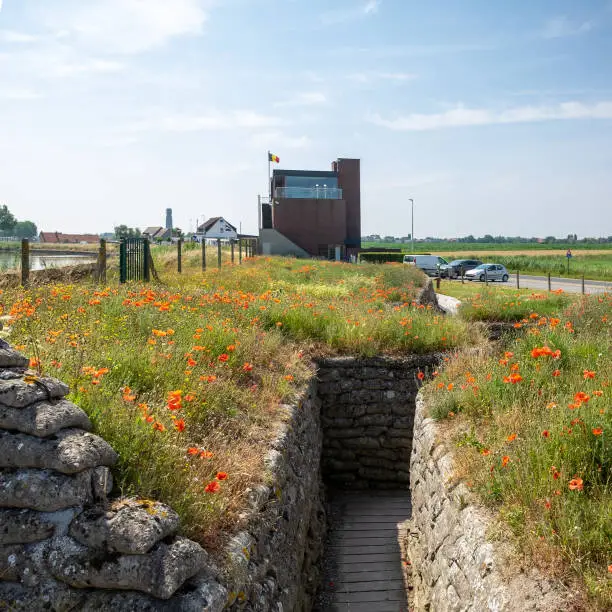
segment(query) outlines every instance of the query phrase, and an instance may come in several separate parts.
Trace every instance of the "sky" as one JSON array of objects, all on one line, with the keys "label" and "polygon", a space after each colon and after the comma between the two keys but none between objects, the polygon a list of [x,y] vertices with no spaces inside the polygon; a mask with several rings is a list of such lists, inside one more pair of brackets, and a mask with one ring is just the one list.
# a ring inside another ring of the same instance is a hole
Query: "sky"
[{"label": "sky", "polygon": [[612,2],[608,0],[551,0],[504,2],[485,0],[275,0],[0,0],[0,199],[19,219],[31,219],[44,231],[104,232],[120,224],[139,227],[165,224],[165,208],[173,208],[175,225],[189,232],[202,217],[222,216],[245,232],[257,232],[257,195],[267,193],[267,150],[279,156],[281,169],[328,169],[336,157],[361,158],[362,234],[405,235],[411,231],[411,197],[414,201],[415,236],[515,235],[532,236],[612,236]]}]

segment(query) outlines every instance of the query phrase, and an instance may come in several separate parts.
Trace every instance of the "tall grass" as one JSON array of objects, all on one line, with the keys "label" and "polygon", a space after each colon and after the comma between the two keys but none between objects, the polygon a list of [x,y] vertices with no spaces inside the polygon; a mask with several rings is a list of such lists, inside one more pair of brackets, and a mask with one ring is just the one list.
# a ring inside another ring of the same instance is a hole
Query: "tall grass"
[{"label": "tall grass", "polygon": [[612,556],[612,394],[612,294],[579,299],[553,317],[534,311],[519,337],[511,341],[495,357],[462,355],[427,387],[434,417],[452,419],[459,463],[468,482],[498,513],[531,560],[556,574],[573,574],[582,580],[597,609],[609,609],[612,604]]},{"label": "tall grass", "polygon": [[4,308],[12,317],[10,340],[33,359],[35,368],[65,380],[72,388],[71,398],[89,414],[96,430],[113,445],[121,457],[116,474],[117,488],[124,493],[157,498],[175,507],[183,519],[183,532],[210,546],[216,545],[221,528],[230,528],[243,505],[247,488],[266,479],[263,461],[280,403],[293,401],[312,372],[309,357],[322,352],[372,353],[433,350],[462,346],[475,337],[463,321],[445,319],[413,302],[425,277],[408,266],[364,266],[274,258],[261,258],[201,273],[198,250],[187,250],[182,275],[177,275],[175,250],[155,250],[156,266],[164,284],[111,286],[100,289],[88,283],[5,290],[2,297]]}]

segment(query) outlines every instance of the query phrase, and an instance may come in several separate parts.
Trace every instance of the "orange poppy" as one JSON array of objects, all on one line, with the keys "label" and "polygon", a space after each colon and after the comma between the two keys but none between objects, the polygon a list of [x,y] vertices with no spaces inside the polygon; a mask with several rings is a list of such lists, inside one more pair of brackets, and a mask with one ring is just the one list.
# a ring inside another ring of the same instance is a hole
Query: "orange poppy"
[{"label": "orange poppy", "polygon": [[223,481],[227,479],[228,478],[228,474],[225,472],[221,471],[217,473],[216,478],[219,481]]},{"label": "orange poppy", "polygon": [[183,419],[179,419],[175,421],[174,426],[177,431],[182,432],[184,431],[185,427],[185,423]]},{"label": "orange poppy", "polygon": [[218,360],[222,362],[227,362],[229,359],[229,354],[228,356],[225,352],[218,357]]},{"label": "orange poppy", "polygon": [[155,422],[153,425],[153,429],[157,431],[164,432],[166,428],[165,427],[162,423],[158,422]]},{"label": "orange poppy", "polygon": [[587,369],[585,369],[583,373],[583,376],[585,380],[587,379],[591,379],[595,378],[596,374],[596,372],[595,371],[591,371]]},{"label": "orange poppy", "polygon": [[545,438],[549,438],[550,436],[550,432],[548,430],[544,430],[541,435]]},{"label": "orange poppy", "polygon": [[508,456],[503,456],[502,459],[501,463],[502,467],[506,467],[507,465],[510,461],[510,457]]},{"label": "orange poppy", "polygon": [[584,487],[583,484],[583,480],[580,478],[573,478],[568,484],[569,489],[572,490],[577,490],[582,491]]},{"label": "orange poppy", "polygon": [[603,433],[603,428],[599,427],[597,428],[593,428],[592,431],[593,435],[598,436],[602,435]]},{"label": "orange poppy", "polygon": [[514,441],[516,439],[517,435],[516,433],[512,433],[514,434],[510,434],[507,438],[507,441],[510,442]]},{"label": "orange poppy", "polygon": [[425,374],[421,371],[419,371],[417,375],[418,380],[423,381],[425,377]]},{"label": "orange poppy", "polygon": [[253,366],[251,363],[247,362],[245,362],[243,366],[243,371],[248,372],[252,371],[253,370]]},{"label": "orange poppy", "polygon": [[189,447],[187,450],[187,454],[190,455],[196,455],[200,452],[198,448],[196,447]]}]

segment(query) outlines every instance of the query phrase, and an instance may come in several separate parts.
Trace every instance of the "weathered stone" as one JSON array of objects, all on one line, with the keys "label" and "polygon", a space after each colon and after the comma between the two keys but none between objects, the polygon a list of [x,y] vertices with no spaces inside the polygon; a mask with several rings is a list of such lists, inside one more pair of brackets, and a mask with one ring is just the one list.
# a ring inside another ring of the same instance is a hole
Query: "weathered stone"
[{"label": "weathered stone", "polygon": [[324,431],[324,435],[330,438],[358,438],[364,435],[364,428],[330,428]]},{"label": "weathered stone", "polygon": [[45,539],[53,535],[55,528],[54,523],[48,521],[45,514],[26,509],[0,509],[0,544],[2,545],[30,543]]},{"label": "weathered stone", "polygon": [[73,476],[64,475],[50,470],[22,469],[5,470],[0,471],[0,506],[12,508],[29,508],[35,510],[52,512],[58,510],[93,502],[92,470],[86,470]]},{"label": "weathered stone", "polygon": [[9,346],[5,341],[1,341],[5,344],[0,347],[0,368],[24,368],[28,366],[29,362],[28,358]]},{"label": "weathered stone", "polygon": [[380,448],[380,443],[378,439],[372,438],[363,437],[354,439],[352,438],[344,440],[344,444],[347,448],[352,449],[375,449]]},{"label": "weathered stone", "polygon": [[100,437],[93,434],[76,429],[69,429],[59,432],[53,439],[45,438],[40,438],[21,433],[17,434],[6,432],[0,432],[0,467],[17,468],[31,468],[52,469],[65,474],[72,474],[101,465],[113,465],[117,459],[117,455],[110,445]]},{"label": "weathered stone", "polygon": [[79,542],[93,549],[129,554],[145,554],[159,541],[177,531],[179,524],[179,517],[172,509],[162,503],[139,500],[126,500],[115,504],[107,511],[98,507],[87,510],[75,518],[70,527],[70,535]]},{"label": "weathered stone", "polygon": [[13,545],[9,546],[0,546],[0,580],[7,581],[18,581],[20,578],[20,571],[19,567],[23,562],[22,556],[23,557],[25,550],[23,545]]},{"label": "weathered stone", "polygon": [[22,378],[11,380],[0,380],[0,404],[6,406],[20,408],[27,406],[40,401],[58,399],[65,397],[69,391],[69,387],[57,379],[44,377],[42,378],[36,378],[35,382],[26,383]]},{"label": "weathered stone", "polygon": [[103,503],[105,502],[113,487],[113,479],[109,467],[101,466],[92,470],[91,478],[93,498],[93,502]]},{"label": "weathered stone", "polygon": [[22,584],[9,582],[0,582],[0,609],[7,609],[13,612],[70,612],[83,610],[82,606],[89,593],[85,591],[71,588],[66,585],[50,580],[30,589]]},{"label": "weathered stone", "polygon": [[68,537],[62,537],[54,542],[48,558],[49,569],[56,578],[74,587],[81,588],[92,587],[106,589],[134,590],[147,593],[161,599],[168,599],[189,578],[193,576],[204,567],[208,555],[199,545],[190,540],[178,537],[169,543],[159,543],[146,555],[101,555],[82,545]]},{"label": "weathered stone", "polygon": [[72,403],[66,400],[60,400],[56,402],[40,402],[24,408],[15,408],[0,406],[0,429],[16,431],[40,437],[50,436],[63,429],[70,428],[77,428],[87,430],[91,430],[91,423],[85,412]]}]

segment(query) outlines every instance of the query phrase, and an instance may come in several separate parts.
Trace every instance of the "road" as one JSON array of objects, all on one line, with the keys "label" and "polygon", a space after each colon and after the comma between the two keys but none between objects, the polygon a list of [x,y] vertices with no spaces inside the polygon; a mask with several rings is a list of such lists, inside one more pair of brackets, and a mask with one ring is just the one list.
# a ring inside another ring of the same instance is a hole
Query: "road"
[{"label": "road", "polygon": [[[579,293],[582,291],[582,283],[581,279],[555,278],[551,278],[551,290],[561,289],[566,292]],[[548,287],[548,280],[546,276],[532,276],[520,274],[520,288],[528,288],[547,291]],[[585,293],[595,293],[612,292],[612,281],[605,281],[589,280],[585,279]],[[510,280],[504,285],[512,287],[516,287],[516,275],[511,273]],[[503,283],[495,283],[496,285]]]}]

